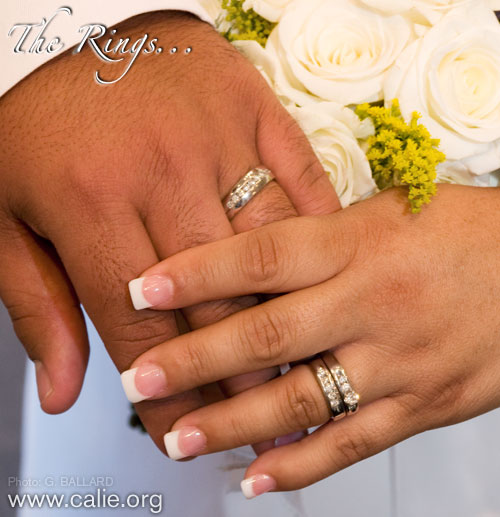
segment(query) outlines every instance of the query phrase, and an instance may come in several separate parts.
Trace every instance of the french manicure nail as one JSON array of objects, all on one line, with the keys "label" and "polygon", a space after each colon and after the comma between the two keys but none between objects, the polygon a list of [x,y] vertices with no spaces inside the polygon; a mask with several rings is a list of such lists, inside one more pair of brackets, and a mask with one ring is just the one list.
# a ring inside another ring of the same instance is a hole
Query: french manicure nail
[{"label": "french manicure nail", "polygon": [[165,434],[164,439],[165,447],[169,457],[174,460],[179,460],[184,458],[198,455],[206,446],[207,440],[206,435],[196,427],[189,426],[176,431]]},{"label": "french manicure nail", "polygon": [[53,391],[53,387],[49,376],[46,368],[41,361],[35,359],[34,363],[36,375],[37,387],[39,398],[41,404],[51,395]]},{"label": "french manicure nail", "polygon": [[271,477],[267,475],[256,475],[242,481],[241,484],[241,489],[244,495],[247,499],[251,499],[273,490],[275,489],[277,485],[275,480]]},{"label": "french manicure nail", "polygon": [[154,365],[144,365],[126,371],[121,374],[121,379],[124,391],[129,401],[133,403],[137,403],[155,396],[159,396],[166,393],[167,385],[165,374],[162,369]]},{"label": "french manicure nail", "polygon": [[171,279],[165,276],[155,275],[146,277],[140,277],[129,282],[129,289],[132,302],[136,310],[140,310],[170,303],[173,296],[173,283]]}]

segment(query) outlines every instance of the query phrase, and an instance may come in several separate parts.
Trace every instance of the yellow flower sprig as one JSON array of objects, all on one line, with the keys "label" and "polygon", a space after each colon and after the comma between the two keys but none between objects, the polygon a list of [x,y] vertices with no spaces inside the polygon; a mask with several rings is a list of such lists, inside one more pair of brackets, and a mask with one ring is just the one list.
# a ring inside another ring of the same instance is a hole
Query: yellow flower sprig
[{"label": "yellow flower sprig", "polygon": [[394,99],[390,108],[362,104],[357,107],[356,112],[361,119],[371,118],[375,127],[375,134],[369,138],[367,142],[368,146],[367,157],[370,163],[374,179],[381,190],[397,186],[408,186],[411,209],[413,213],[419,213],[423,205],[430,203],[431,199],[437,192],[436,179],[436,166],[446,160],[446,156],[438,149],[440,141],[432,138],[426,127],[418,123],[421,116],[417,112],[413,113],[410,123],[406,123],[400,110],[399,101]]},{"label": "yellow flower sprig", "polygon": [[230,22],[231,27],[224,35],[229,41],[244,40],[252,40],[256,41],[264,47],[272,30],[276,24],[269,21],[259,15],[252,9],[243,10],[243,0],[222,0],[222,6],[227,13],[226,17],[226,21]]}]

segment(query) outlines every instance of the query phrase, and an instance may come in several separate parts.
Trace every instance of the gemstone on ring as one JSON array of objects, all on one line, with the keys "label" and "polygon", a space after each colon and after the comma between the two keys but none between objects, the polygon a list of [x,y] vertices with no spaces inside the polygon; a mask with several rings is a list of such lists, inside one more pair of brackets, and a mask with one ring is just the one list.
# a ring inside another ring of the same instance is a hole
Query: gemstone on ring
[{"label": "gemstone on ring", "polygon": [[321,357],[332,376],[340,394],[348,414],[353,414],[358,411],[359,407],[360,396],[352,387],[344,369],[338,362],[332,352],[323,352]]},{"label": "gemstone on ring", "polygon": [[335,383],[334,378],[324,362],[321,358],[317,358],[309,363],[309,365],[313,372],[321,389],[330,409],[331,417],[334,420],[338,420],[342,418],[346,415],[346,410],[340,393]]},{"label": "gemstone on ring", "polygon": [[[271,172],[267,169],[262,167],[258,167],[248,172],[232,189],[223,202],[226,212],[226,213],[231,212],[231,215],[233,215],[242,208],[269,183],[274,179]],[[231,220],[232,217],[228,215]]]}]

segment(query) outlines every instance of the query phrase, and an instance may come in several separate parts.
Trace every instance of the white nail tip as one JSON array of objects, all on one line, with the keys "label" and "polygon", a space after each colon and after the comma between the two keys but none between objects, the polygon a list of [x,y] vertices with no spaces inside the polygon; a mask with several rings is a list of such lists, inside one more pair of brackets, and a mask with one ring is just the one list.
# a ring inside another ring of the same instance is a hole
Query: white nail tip
[{"label": "white nail tip", "polygon": [[179,460],[188,457],[180,449],[178,444],[179,442],[179,437],[180,431],[174,431],[168,433],[164,435],[164,441],[165,447],[169,457],[174,460]]},{"label": "white nail tip", "polygon": [[134,307],[136,310],[140,310],[152,307],[152,304],[149,303],[144,296],[143,291],[143,286],[145,278],[141,277],[130,281],[128,285],[131,299]]},{"label": "white nail tip", "polygon": [[256,495],[254,491],[254,479],[250,478],[251,479],[246,479],[241,482],[240,487],[241,485],[241,490],[246,499],[252,499],[256,497]]},{"label": "white nail tip", "polygon": [[135,375],[138,369],[139,368],[133,368],[122,373],[121,376],[122,385],[126,395],[127,399],[132,403],[138,403],[149,398],[140,393],[136,386],[135,381]]}]

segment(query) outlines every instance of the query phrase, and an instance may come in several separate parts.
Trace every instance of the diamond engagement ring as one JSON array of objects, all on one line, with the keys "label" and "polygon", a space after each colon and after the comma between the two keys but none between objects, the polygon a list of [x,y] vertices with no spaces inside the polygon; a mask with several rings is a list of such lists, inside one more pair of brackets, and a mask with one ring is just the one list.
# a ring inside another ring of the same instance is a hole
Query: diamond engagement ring
[{"label": "diamond engagement ring", "polygon": [[247,204],[272,181],[275,180],[270,170],[263,167],[258,167],[248,172],[232,189],[223,202],[224,207],[227,215],[230,220],[233,219],[237,212],[243,208]]},{"label": "diamond engagement ring", "polygon": [[321,354],[321,358],[331,374],[341,396],[345,407],[348,414],[353,414],[357,412],[359,408],[359,402],[360,398],[359,394],[355,392],[343,368],[332,353],[328,351]]},{"label": "diamond engagement ring", "polygon": [[315,358],[309,364],[309,366],[313,372],[322,391],[331,413],[331,417],[334,421],[339,420],[346,416],[346,409],[340,392],[330,371],[324,361],[320,358]]}]

